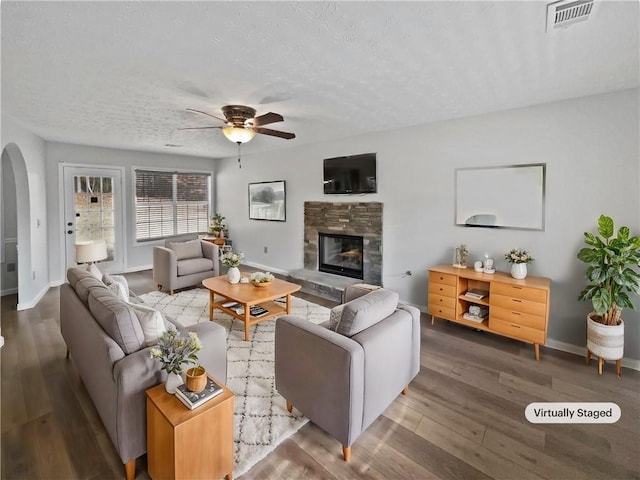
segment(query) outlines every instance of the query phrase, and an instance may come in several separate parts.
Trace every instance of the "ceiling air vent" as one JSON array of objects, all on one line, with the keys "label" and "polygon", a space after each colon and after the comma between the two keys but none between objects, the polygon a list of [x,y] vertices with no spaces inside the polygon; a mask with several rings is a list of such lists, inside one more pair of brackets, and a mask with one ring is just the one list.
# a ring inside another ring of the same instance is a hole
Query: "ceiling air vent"
[{"label": "ceiling air vent", "polygon": [[547,5],[547,19],[546,32],[549,33],[556,29],[566,27],[575,23],[587,20],[593,12],[594,6],[594,0],[562,0]]}]

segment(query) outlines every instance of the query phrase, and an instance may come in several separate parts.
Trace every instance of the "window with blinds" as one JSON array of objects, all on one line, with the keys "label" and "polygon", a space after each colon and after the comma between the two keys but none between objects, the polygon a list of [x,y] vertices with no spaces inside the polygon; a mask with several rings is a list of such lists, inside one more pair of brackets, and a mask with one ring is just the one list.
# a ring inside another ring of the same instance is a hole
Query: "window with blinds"
[{"label": "window with blinds", "polygon": [[160,239],[166,237],[190,233],[207,232],[209,224],[209,209],[211,194],[211,175],[207,174],[180,172],[156,171],[135,169],[135,178],[136,239],[140,241]]}]

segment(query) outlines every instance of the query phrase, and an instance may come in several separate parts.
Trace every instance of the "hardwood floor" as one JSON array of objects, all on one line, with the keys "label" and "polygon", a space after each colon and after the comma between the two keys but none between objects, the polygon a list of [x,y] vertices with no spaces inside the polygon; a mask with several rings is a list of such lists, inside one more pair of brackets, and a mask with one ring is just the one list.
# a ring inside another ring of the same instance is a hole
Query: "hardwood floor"
[{"label": "hardwood floor", "polygon": [[[540,362],[534,360],[532,346],[442,321],[432,326],[428,317],[423,314],[422,368],[406,396],[401,396],[353,445],[350,463],[342,461],[340,444],[310,422],[242,477],[246,479],[341,479],[640,479],[640,372],[624,368],[621,379],[615,375],[615,365],[607,362],[604,376],[598,376],[596,360],[587,367],[584,358],[542,347]],[[16,295],[2,297],[2,333],[7,341],[1,351],[1,446],[3,479],[101,479],[124,478],[124,469],[73,365],[65,356],[66,348],[59,331],[59,288],[52,288],[35,308],[16,313]],[[533,425],[524,418],[525,405],[535,401],[616,402],[622,410],[622,419],[614,425]],[[155,289],[149,271],[127,274],[132,290],[139,294]],[[146,479],[146,455],[137,460],[136,472],[139,479]],[[301,297],[331,307],[334,303],[300,293]]]}]

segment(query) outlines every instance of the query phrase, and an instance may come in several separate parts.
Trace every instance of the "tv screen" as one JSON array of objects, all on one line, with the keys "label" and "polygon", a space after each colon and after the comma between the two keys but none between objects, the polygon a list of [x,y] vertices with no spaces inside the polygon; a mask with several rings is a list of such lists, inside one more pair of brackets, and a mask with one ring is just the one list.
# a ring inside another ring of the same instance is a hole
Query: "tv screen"
[{"label": "tv screen", "polygon": [[324,194],[346,194],[377,193],[376,172],[376,153],[368,153],[357,155],[347,156],[324,159]]}]

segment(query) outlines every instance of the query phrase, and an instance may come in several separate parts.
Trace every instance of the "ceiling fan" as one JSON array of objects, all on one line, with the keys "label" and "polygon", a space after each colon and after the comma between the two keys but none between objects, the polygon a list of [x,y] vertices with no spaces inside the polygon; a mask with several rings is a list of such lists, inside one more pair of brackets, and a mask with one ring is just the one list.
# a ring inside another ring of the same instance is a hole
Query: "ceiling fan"
[{"label": "ceiling fan", "polygon": [[291,139],[295,138],[295,134],[262,127],[265,125],[280,122],[284,120],[281,114],[270,112],[256,117],[256,110],[250,107],[241,105],[228,105],[221,108],[225,119],[203,111],[188,108],[187,111],[202,114],[220,121],[224,122],[224,125],[216,126],[179,128],[179,130],[211,129],[216,128],[221,129],[226,138],[235,143],[245,143],[251,140],[257,133],[285,139]]}]

